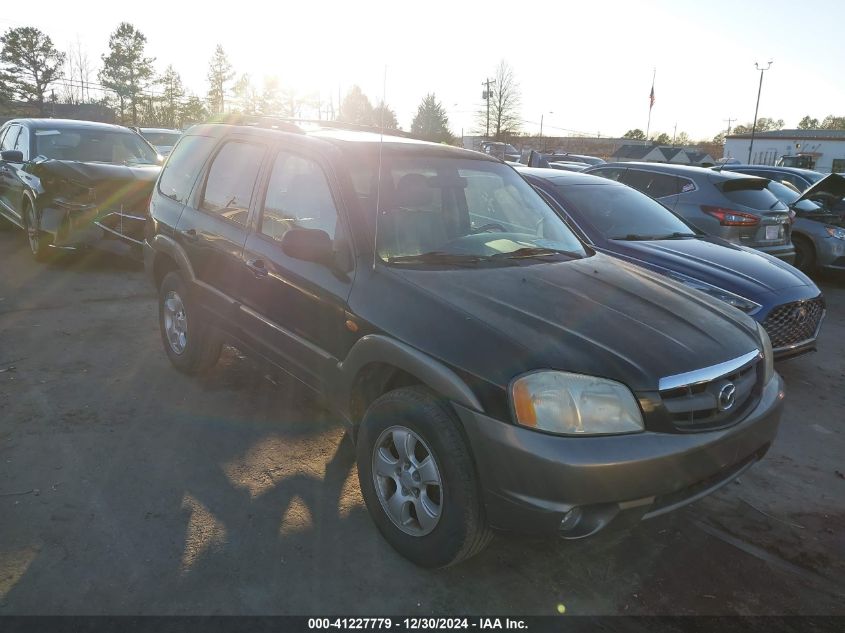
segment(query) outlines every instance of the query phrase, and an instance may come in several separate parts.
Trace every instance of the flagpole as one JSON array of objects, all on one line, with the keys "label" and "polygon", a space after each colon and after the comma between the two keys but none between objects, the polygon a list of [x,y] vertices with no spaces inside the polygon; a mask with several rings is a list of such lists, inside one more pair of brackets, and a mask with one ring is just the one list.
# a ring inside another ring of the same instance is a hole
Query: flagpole
[{"label": "flagpole", "polygon": [[656,66],[653,72],[653,78],[650,96],[650,102],[648,120],[646,133],[645,138],[647,142],[649,138],[650,127],[650,123],[652,111],[654,100],[654,86],[656,75]]}]

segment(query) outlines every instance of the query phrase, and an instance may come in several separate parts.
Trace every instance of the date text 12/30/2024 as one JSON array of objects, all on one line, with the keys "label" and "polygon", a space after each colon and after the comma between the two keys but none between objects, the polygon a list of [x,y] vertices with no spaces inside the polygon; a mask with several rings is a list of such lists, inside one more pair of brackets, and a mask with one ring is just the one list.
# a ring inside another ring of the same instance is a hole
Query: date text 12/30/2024
[{"label": "date text 12/30/2024", "polygon": [[308,618],[308,630],[390,630],[403,631],[426,630],[445,630],[449,629],[462,630],[525,630],[527,626],[524,620],[512,618],[426,618],[413,617],[405,618]]}]

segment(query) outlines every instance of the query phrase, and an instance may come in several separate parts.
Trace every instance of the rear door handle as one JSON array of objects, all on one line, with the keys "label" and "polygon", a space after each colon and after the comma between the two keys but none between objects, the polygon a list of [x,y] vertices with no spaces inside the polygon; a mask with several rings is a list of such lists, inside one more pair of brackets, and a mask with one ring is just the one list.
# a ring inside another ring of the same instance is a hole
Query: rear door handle
[{"label": "rear door handle", "polygon": [[254,259],[246,262],[246,265],[251,271],[256,278],[264,278],[268,276],[268,270],[265,265],[264,261],[261,259]]},{"label": "rear door handle", "polygon": [[191,241],[195,241],[199,238],[195,229],[191,228],[186,230],[180,230],[179,232],[186,240]]}]

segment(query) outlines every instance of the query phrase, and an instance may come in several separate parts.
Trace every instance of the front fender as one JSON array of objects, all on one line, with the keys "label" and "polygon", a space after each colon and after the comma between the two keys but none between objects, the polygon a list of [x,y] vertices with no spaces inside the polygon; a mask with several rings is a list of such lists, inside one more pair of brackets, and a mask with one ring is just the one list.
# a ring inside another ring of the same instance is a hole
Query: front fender
[{"label": "front fender", "polygon": [[344,360],[338,364],[338,386],[334,391],[335,403],[339,410],[351,420],[350,406],[356,379],[364,368],[372,364],[384,364],[395,367],[414,376],[433,390],[448,399],[470,409],[480,412],[484,410],[479,400],[469,387],[456,373],[439,361],[404,343],[384,335],[367,335],[358,340],[353,346]]}]

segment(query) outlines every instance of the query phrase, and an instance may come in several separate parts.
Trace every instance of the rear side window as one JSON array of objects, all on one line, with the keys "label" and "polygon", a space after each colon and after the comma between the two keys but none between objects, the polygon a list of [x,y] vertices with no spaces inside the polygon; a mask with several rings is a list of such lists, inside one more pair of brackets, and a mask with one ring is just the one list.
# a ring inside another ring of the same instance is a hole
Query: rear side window
[{"label": "rear side window", "polygon": [[204,193],[199,209],[219,215],[228,220],[241,224],[246,225],[253,193],[265,150],[262,145],[232,141],[226,143],[213,160],[208,176]]},{"label": "rear side window", "polygon": [[208,154],[214,145],[214,139],[201,136],[186,136],[179,142],[167,161],[159,180],[159,190],[161,194],[179,203],[186,204],[191,191]]},{"label": "rear side window", "polygon": [[674,195],[694,189],[694,184],[687,179],[671,174],[667,174],[630,169],[625,176],[624,183],[654,198],[660,198]]}]

